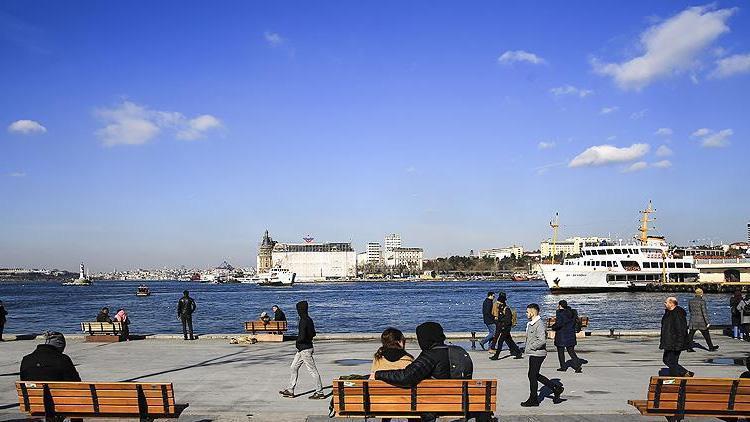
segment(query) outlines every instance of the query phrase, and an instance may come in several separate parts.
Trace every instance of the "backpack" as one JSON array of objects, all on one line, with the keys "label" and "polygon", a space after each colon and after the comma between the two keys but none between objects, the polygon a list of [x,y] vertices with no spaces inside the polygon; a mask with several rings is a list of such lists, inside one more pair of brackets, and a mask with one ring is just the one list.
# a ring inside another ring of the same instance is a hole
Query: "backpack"
[{"label": "backpack", "polygon": [[492,313],[493,317],[497,318],[499,317],[499,313],[500,303],[498,302],[494,302],[492,308],[491,315]]},{"label": "backpack", "polygon": [[464,348],[456,345],[447,345],[450,368],[450,379],[471,379],[473,374],[473,363],[469,355]]},{"label": "backpack", "polygon": [[511,308],[510,307],[511,315],[511,327],[515,327],[516,326],[518,322],[517,313],[515,309]]},{"label": "backpack", "polygon": [[576,309],[571,308],[572,317],[574,322],[575,332],[580,332],[582,329],[582,324],[581,320],[578,316],[578,313]]}]

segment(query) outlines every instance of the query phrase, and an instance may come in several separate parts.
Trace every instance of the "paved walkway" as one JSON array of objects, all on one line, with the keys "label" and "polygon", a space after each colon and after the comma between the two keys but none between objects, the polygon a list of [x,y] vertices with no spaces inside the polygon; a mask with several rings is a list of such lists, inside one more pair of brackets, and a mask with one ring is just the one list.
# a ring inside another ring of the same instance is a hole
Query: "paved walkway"
[{"label": "paved walkway", "polygon": [[[294,399],[283,399],[276,393],[288,383],[288,367],[295,351],[293,342],[232,345],[222,339],[205,339],[192,342],[164,339],[108,344],[85,343],[78,339],[71,339],[66,350],[76,364],[83,380],[144,381],[165,381],[174,383],[178,402],[190,404],[183,417],[184,421],[214,420],[269,421],[325,421],[329,400],[308,400],[306,394]],[[579,356],[588,361],[582,374],[556,372],[557,356],[552,352],[544,364],[542,373],[551,378],[559,378],[565,385],[564,402],[556,405],[545,398],[539,408],[526,409],[518,406],[527,396],[526,360],[501,359],[495,362],[488,360],[486,352],[472,351],[476,378],[497,378],[500,384],[499,413],[504,421],[587,421],[600,420],[627,421],[650,420],[636,415],[635,410],[627,405],[627,400],[644,398],[648,377],[657,373],[662,366],[657,339],[652,337],[625,337],[617,339],[590,337],[579,341]],[[363,341],[322,341],[317,344],[315,356],[325,385],[338,375],[367,373],[378,342]],[[681,363],[699,376],[737,377],[743,370],[740,360],[750,353],[749,344],[716,336],[721,349],[713,354],[699,348],[696,353],[685,353]],[[22,356],[32,351],[39,340],[0,342],[0,420],[19,419],[14,381],[18,379],[18,370]],[[297,393],[302,393],[313,388],[310,378],[303,366]],[[418,354],[416,341],[406,345],[413,354]]]}]

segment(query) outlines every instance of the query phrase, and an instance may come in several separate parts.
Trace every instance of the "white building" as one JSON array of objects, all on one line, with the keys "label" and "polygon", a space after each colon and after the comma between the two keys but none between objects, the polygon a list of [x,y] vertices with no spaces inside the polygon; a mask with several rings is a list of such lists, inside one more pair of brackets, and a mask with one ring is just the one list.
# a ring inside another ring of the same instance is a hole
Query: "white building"
[{"label": "white building", "polygon": [[393,250],[394,248],[398,248],[402,247],[402,242],[400,234],[394,234],[390,234],[385,236],[385,244],[384,242],[386,252]]},{"label": "white building", "polygon": [[[555,254],[563,253],[565,255],[579,255],[581,252],[581,248],[585,246],[597,246],[604,241],[608,242],[609,238],[591,237],[573,237],[562,240],[558,240],[554,246]],[[552,256],[553,243],[551,239],[548,239],[540,243],[540,250],[542,258]]]},{"label": "white building", "polygon": [[376,242],[371,242],[367,244],[367,263],[374,265],[382,265],[383,257],[382,248],[380,244]]},{"label": "white building", "polygon": [[272,255],[273,266],[279,266],[288,269],[296,274],[296,281],[302,282],[356,278],[357,255],[350,243],[340,243],[306,243],[302,244],[282,243],[276,243],[273,248]]},{"label": "white building", "polygon": [[417,270],[421,271],[423,268],[423,260],[424,254],[422,248],[401,247],[397,247],[388,252],[387,255],[386,265],[390,267],[397,267],[404,266],[412,270]]},{"label": "white building", "polygon": [[479,254],[480,258],[487,258],[485,257],[494,258],[500,260],[507,257],[511,257],[513,255],[517,258],[522,258],[524,251],[522,247],[513,245],[513,246],[502,248],[496,248],[486,249],[480,250]]}]

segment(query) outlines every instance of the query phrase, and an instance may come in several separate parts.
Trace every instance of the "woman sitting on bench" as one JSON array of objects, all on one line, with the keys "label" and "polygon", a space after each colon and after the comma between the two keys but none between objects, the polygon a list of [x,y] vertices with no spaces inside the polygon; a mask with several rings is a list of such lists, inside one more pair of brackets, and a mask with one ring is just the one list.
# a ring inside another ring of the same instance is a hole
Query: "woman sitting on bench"
[{"label": "woman sitting on bench", "polygon": [[381,339],[382,345],[375,354],[371,369],[370,379],[375,379],[374,374],[378,370],[387,370],[402,369],[409,365],[415,358],[405,351],[406,338],[400,330],[391,327],[386,329],[381,335]]}]

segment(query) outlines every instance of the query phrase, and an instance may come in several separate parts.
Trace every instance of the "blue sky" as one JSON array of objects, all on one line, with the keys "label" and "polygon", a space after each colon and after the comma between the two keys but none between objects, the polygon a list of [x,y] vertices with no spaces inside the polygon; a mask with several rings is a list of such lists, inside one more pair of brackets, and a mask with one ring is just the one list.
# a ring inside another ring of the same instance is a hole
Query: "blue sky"
[{"label": "blue sky", "polygon": [[658,211],[656,227],[673,242],[744,240],[749,201],[750,6],[737,0],[713,3],[651,2],[498,3],[402,2],[73,2],[7,1],[0,3],[0,198],[0,266],[74,267],[83,259],[96,269],[217,264],[226,258],[236,265],[253,265],[257,244],[266,227],[277,240],[298,241],[308,233],[320,241],[352,241],[357,249],[392,232],[400,232],[406,245],[425,247],[427,256],[468,253],[470,249],[518,244],[534,249],[550,233],[549,218],[560,211],[563,235],[607,235],[629,239],[635,232],[639,210],[652,198]]}]

